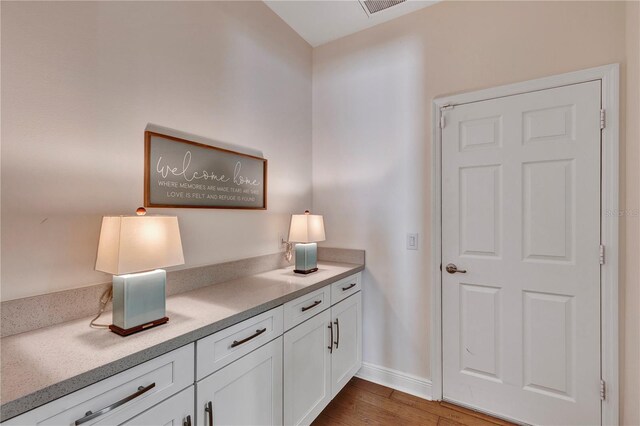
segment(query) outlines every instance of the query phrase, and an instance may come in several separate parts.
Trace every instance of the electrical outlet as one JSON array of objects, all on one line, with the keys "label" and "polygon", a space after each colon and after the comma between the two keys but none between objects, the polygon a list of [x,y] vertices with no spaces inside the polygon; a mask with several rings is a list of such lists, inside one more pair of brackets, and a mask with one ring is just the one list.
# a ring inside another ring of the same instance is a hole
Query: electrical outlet
[{"label": "electrical outlet", "polygon": [[286,249],[286,243],[285,245],[286,240],[285,235],[281,233],[278,236],[278,250],[282,252],[284,252]]},{"label": "electrical outlet", "polygon": [[418,250],[418,234],[416,233],[407,233],[406,242],[407,250]]}]

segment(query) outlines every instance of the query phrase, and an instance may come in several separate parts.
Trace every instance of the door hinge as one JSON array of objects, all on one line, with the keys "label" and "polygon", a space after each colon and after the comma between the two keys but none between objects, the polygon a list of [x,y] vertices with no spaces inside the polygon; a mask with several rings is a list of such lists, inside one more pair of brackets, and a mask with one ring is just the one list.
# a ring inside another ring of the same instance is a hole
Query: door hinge
[{"label": "door hinge", "polygon": [[604,245],[600,245],[599,248],[599,263],[602,265],[606,264],[605,263],[605,247]]},{"label": "door hinge", "polygon": [[604,109],[601,109],[600,112],[600,129],[604,129],[606,126],[606,114]]},{"label": "door hinge", "polygon": [[600,383],[600,397],[602,401],[606,400],[606,382],[603,380],[601,380]]},{"label": "door hinge", "polygon": [[444,111],[449,110],[454,108],[454,105],[452,104],[447,104],[440,107],[440,127],[442,130],[445,126],[445,122]]}]

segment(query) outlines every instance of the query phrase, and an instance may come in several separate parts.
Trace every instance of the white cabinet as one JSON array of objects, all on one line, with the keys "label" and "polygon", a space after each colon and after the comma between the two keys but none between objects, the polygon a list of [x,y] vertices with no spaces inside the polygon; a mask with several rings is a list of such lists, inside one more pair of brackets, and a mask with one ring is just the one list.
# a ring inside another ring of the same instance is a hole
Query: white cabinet
[{"label": "white cabinet", "polygon": [[361,314],[362,298],[360,291],[335,305],[331,308],[334,337],[334,347],[332,355],[331,364],[332,398],[333,398],[357,372],[360,368],[362,364],[362,312]]},{"label": "white cabinet", "polygon": [[190,344],[129,369],[16,417],[4,422],[2,426],[17,425],[107,425],[120,424],[193,384],[194,378],[194,344]]},{"label": "white cabinet", "polygon": [[344,299],[361,290],[362,286],[362,281],[361,274],[359,273],[340,280],[332,284],[331,285],[331,304],[334,305]]},{"label": "white cabinet", "polygon": [[331,325],[331,310],[326,310],[284,334],[284,424],[289,425],[310,424],[332,399],[331,388],[331,357],[332,345],[330,329]]},{"label": "white cabinet", "polygon": [[221,369],[197,383],[197,400],[196,404],[197,418],[197,424],[202,426],[225,425],[282,425],[283,389],[282,383],[283,377],[283,342],[281,336]]},{"label": "white cabinet", "polygon": [[185,346],[136,366],[4,422],[0,426],[21,425],[124,425],[131,426],[164,425],[187,426],[279,425],[310,424],[359,369],[362,361],[361,276],[356,274],[328,285]]},{"label": "white cabinet", "polygon": [[168,399],[133,418],[122,424],[129,426],[169,425],[182,426],[190,426],[194,425],[194,387],[193,385]]},{"label": "white cabinet", "polygon": [[196,354],[196,380],[200,380],[237,359],[247,354],[273,339],[282,335],[283,331],[283,307],[281,306],[250,318],[197,341]]},{"label": "white cabinet", "polygon": [[288,330],[297,325],[305,321],[331,306],[331,289],[329,285],[293,300],[284,304],[284,331]]},{"label": "white cabinet", "polygon": [[331,400],[358,371],[362,363],[362,336],[361,293],[357,292],[338,303],[329,309],[313,317],[285,333],[284,338],[284,417],[286,425],[309,425]]}]

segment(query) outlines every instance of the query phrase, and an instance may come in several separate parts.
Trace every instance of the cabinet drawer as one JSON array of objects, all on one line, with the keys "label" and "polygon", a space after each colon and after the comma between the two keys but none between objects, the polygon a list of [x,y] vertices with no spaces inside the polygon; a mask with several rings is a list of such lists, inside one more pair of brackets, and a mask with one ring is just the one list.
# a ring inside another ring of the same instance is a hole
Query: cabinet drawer
[{"label": "cabinet drawer", "polygon": [[201,379],[257,348],[279,336],[283,333],[283,307],[281,306],[256,316],[197,341],[196,354],[197,380]]},{"label": "cabinet drawer", "polygon": [[333,305],[361,290],[361,273],[358,273],[343,279],[331,284],[331,304]]},{"label": "cabinet drawer", "polygon": [[325,286],[325,287],[300,297],[284,304],[284,327],[286,331],[330,307],[330,286]]},{"label": "cabinet drawer", "polygon": [[161,425],[190,426],[195,425],[194,408],[195,395],[194,386],[192,385],[178,394],[173,396],[157,405],[129,420],[122,424],[124,426],[138,426]]},{"label": "cabinet drawer", "polygon": [[[190,344],[181,348],[146,362],[42,406],[7,421],[2,425],[80,425],[117,424],[140,413],[192,384],[194,376],[194,345]],[[96,415],[87,415],[88,411]]]}]

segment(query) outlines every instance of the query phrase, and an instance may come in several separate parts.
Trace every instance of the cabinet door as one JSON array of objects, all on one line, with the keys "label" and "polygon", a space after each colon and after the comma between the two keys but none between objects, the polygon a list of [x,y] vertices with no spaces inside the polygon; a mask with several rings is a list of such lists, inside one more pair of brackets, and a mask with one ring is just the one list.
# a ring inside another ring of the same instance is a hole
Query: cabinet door
[{"label": "cabinet door", "polygon": [[283,397],[283,370],[282,336],[239,359],[197,383],[197,424],[202,426],[239,425],[282,425]]},{"label": "cabinet door", "polygon": [[331,400],[331,329],[331,313],[328,309],[285,333],[284,338],[284,408],[284,421],[286,425],[310,424]]},{"label": "cabinet door", "polygon": [[123,425],[130,426],[144,426],[153,425],[190,426],[194,424],[194,387],[193,385],[188,388],[137,416],[123,423]]},{"label": "cabinet door", "polygon": [[334,341],[332,359],[332,373],[331,377],[332,383],[332,397],[334,397],[357,372],[360,368],[362,363],[362,325],[361,302],[361,291],[347,298],[335,305],[331,309],[333,322],[334,334]]}]

